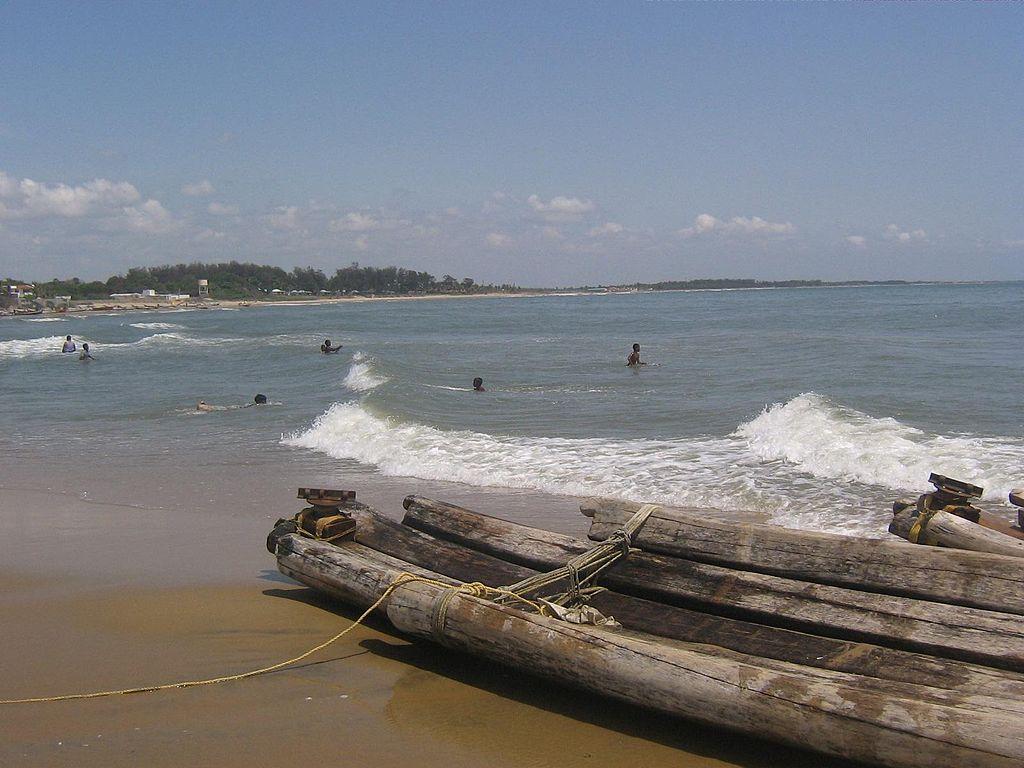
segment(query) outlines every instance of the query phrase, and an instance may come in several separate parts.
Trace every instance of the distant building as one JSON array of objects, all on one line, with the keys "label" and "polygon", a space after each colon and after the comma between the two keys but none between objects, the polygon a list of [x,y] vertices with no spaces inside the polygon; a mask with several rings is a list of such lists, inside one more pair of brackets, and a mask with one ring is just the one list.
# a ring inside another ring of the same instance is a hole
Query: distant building
[{"label": "distant building", "polygon": [[198,297],[201,299],[209,298],[210,291],[209,290],[209,284],[208,279],[198,279]]},{"label": "distant building", "polygon": [[142,293],[114,293],[110,294],[110,298],[117,300],[127,300],[142,299]]},{"label": "distant building", "polygon": [[11,283],[6,285],[6,294],[9,296],[13,296],[19,299],[34,295],[35,284],[25,284]]}]

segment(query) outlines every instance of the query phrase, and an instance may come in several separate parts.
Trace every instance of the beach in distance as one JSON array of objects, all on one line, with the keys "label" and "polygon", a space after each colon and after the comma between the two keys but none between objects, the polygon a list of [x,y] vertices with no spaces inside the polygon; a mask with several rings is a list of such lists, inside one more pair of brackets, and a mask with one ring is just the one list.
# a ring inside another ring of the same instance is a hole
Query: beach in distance
[{"label": "beach in distance", "polygon": [[[344,301],[293,306],[8,318],[0,324],[0,380],[8,418],[0,440],[0,578],[5,621],[0,698],[56,694],[217,676],[289,658],[340,630],[355,614],[280,576],[263,542],[274,521],[298,512],[297,486],[345,488],[396,520],[405,494],[418,493],[546,529],[584,535],[578,499],[593,495],[727,510],[736,517],[798,528],[883,537],[894,498],[926,491],[929,471],[981,484],[985,508],[1010,519],[1005,492],[1024,480],[1024,422],[1017,399],[1024,366],[1015,355],[1022,285],[1009,283],[510,297],[480,301]],[[462,765],[841,766],[839,762],[650,715],[405,640],[373,620],[323,653],[289,670],[215,687],[4,709],[0,764],[35,766],[185,765],[268,766],[336,757],[378,765]],[[93,361],[59,353],[65,336],[90,344]],[[625,367],[632,343],[641,343],[644,368]],[[338,354],[319,353],[325,337],[343,346]],[[268,396],[268,406],[243,408],[257,392]],[[196,411],[199,399],[224,410]],[[479,375],[487,391],[471,391]]]}]

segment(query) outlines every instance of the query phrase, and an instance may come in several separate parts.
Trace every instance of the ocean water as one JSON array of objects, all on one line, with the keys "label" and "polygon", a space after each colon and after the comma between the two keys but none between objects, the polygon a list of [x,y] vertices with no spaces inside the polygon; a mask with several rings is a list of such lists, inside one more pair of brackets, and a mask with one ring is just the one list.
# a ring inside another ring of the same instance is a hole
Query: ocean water
[{"label": "ocean water", "polygon": [[[1024,362],[1019,353],[1024,284],[751,290],[377,302],[0,320],[0,407],[6,465],[57,473],[84,460],[116,476],[143,464],[158,468],[196,461],[240,482],[268,461],[298,479],[309,471],[445,481],[478,488],[521,489],[571,496],[594,495],[752,511],[781,525],[883,536],[893,498],[925,490],[932,470],[984,486],[987,508],[1010,515],[1005,492],[1024,483]],[[86,364],[58,353],[64,334],[89,343],[97,360]],[[624,366],[631,343],[640,342],[648,366],[635,371]],[[322,356],[317,349],[326,336],[345,347],[338,355]],[[271,406],[242,409],[257,391],[268,395]],[[195,412],[198,399],[225,407],[212,413]],[[471,391],[473,376],[484,378],[486,393]]]}]

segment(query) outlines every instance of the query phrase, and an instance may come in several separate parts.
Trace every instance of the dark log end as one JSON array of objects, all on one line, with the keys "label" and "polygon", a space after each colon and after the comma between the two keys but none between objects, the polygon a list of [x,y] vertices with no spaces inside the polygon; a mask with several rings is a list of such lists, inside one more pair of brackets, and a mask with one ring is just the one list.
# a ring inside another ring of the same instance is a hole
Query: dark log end
[{"label": "dark log end", "polygon": [[412,505],[416,503],[418,496],[414,494],[406,496],[403,502],[403,508],[408,511]]}]

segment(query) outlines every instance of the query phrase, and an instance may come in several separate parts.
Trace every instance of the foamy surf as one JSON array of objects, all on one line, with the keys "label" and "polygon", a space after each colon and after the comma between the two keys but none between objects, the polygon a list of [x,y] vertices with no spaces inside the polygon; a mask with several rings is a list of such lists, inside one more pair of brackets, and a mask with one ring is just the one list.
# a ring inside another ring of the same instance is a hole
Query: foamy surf
[{"label": "foamy surf", "polygon": [[64,336],[52,336],[30,339],[17,339],[0,341],[0,359],[19,359],[38,358],[50,356],[60,356],[62,346],[65,340]]},{"label": "foamy surf", "polygon": [[[213,347],[234,344],[244,340],[240,338],[218,337],[193,337],[177,332],[168,331],[149,335],[132,342],[106,342],[74,336],[74,340],[79,351],[83,342],[90,344],[91,351],[97,356],[107,352],[121,353],[152,348],[177,349],[186,349],[192,347]],[[0,359],[35,359],[51,357],[61,357],[60,351],[64,341],[64,336],[50,336],[31,339],[19,339],[0,341]]]},{"label": "foamy surf", "polygon": [[1004,500],[1009,490],[1024,481],[1024,442],[1016,438],[930,435],[891,418],[878,418],[838,405],[815,393],[805,393],[783,404],[773,404],[756,418],[740,426],[736,433],[747,441],[751,451],[766,461],[782,460],[815,477],[829,480],[880,485],[899,491],[922,490],[931,471],[968,481],[985,487],[985,498]]},{"label": "foamy surf", "polygon": [[349,389],[356,392],[367,392],[387,382],[388,378],[380,374],[375,370],[373,360],[357,350],[353,355],[349,371],[341,383]]},{"label": "foamy surf", "polygon": [[376,466],[384,475],[459,482],[470,485],[524,489],[571,496],[603,496],[678,505],[758,511],[779,525],[863,535],[884,536],[892,500],[902,493],[924,489],[929,471],[945,472],[986,486],[986,497],[1005,499],[1005,490],[1019,482],[1024,449],[1018,440],[930,436],[891,419],[878,419],[833,405],[818,395],[808,394],[769,408],[729,436],[658,440],[627,440],[497,436],[471,431],[446,431],[420,424],[379,417],[357,403],[335,403],[306,430],[281,438],[284,444]]},{"label": "foamy surf", "polygon": [[130,327],[147,330],[178,330],[183,329],[186,327],[179,324],[162,322],[141,322],[139,323],[130,323]]}]

